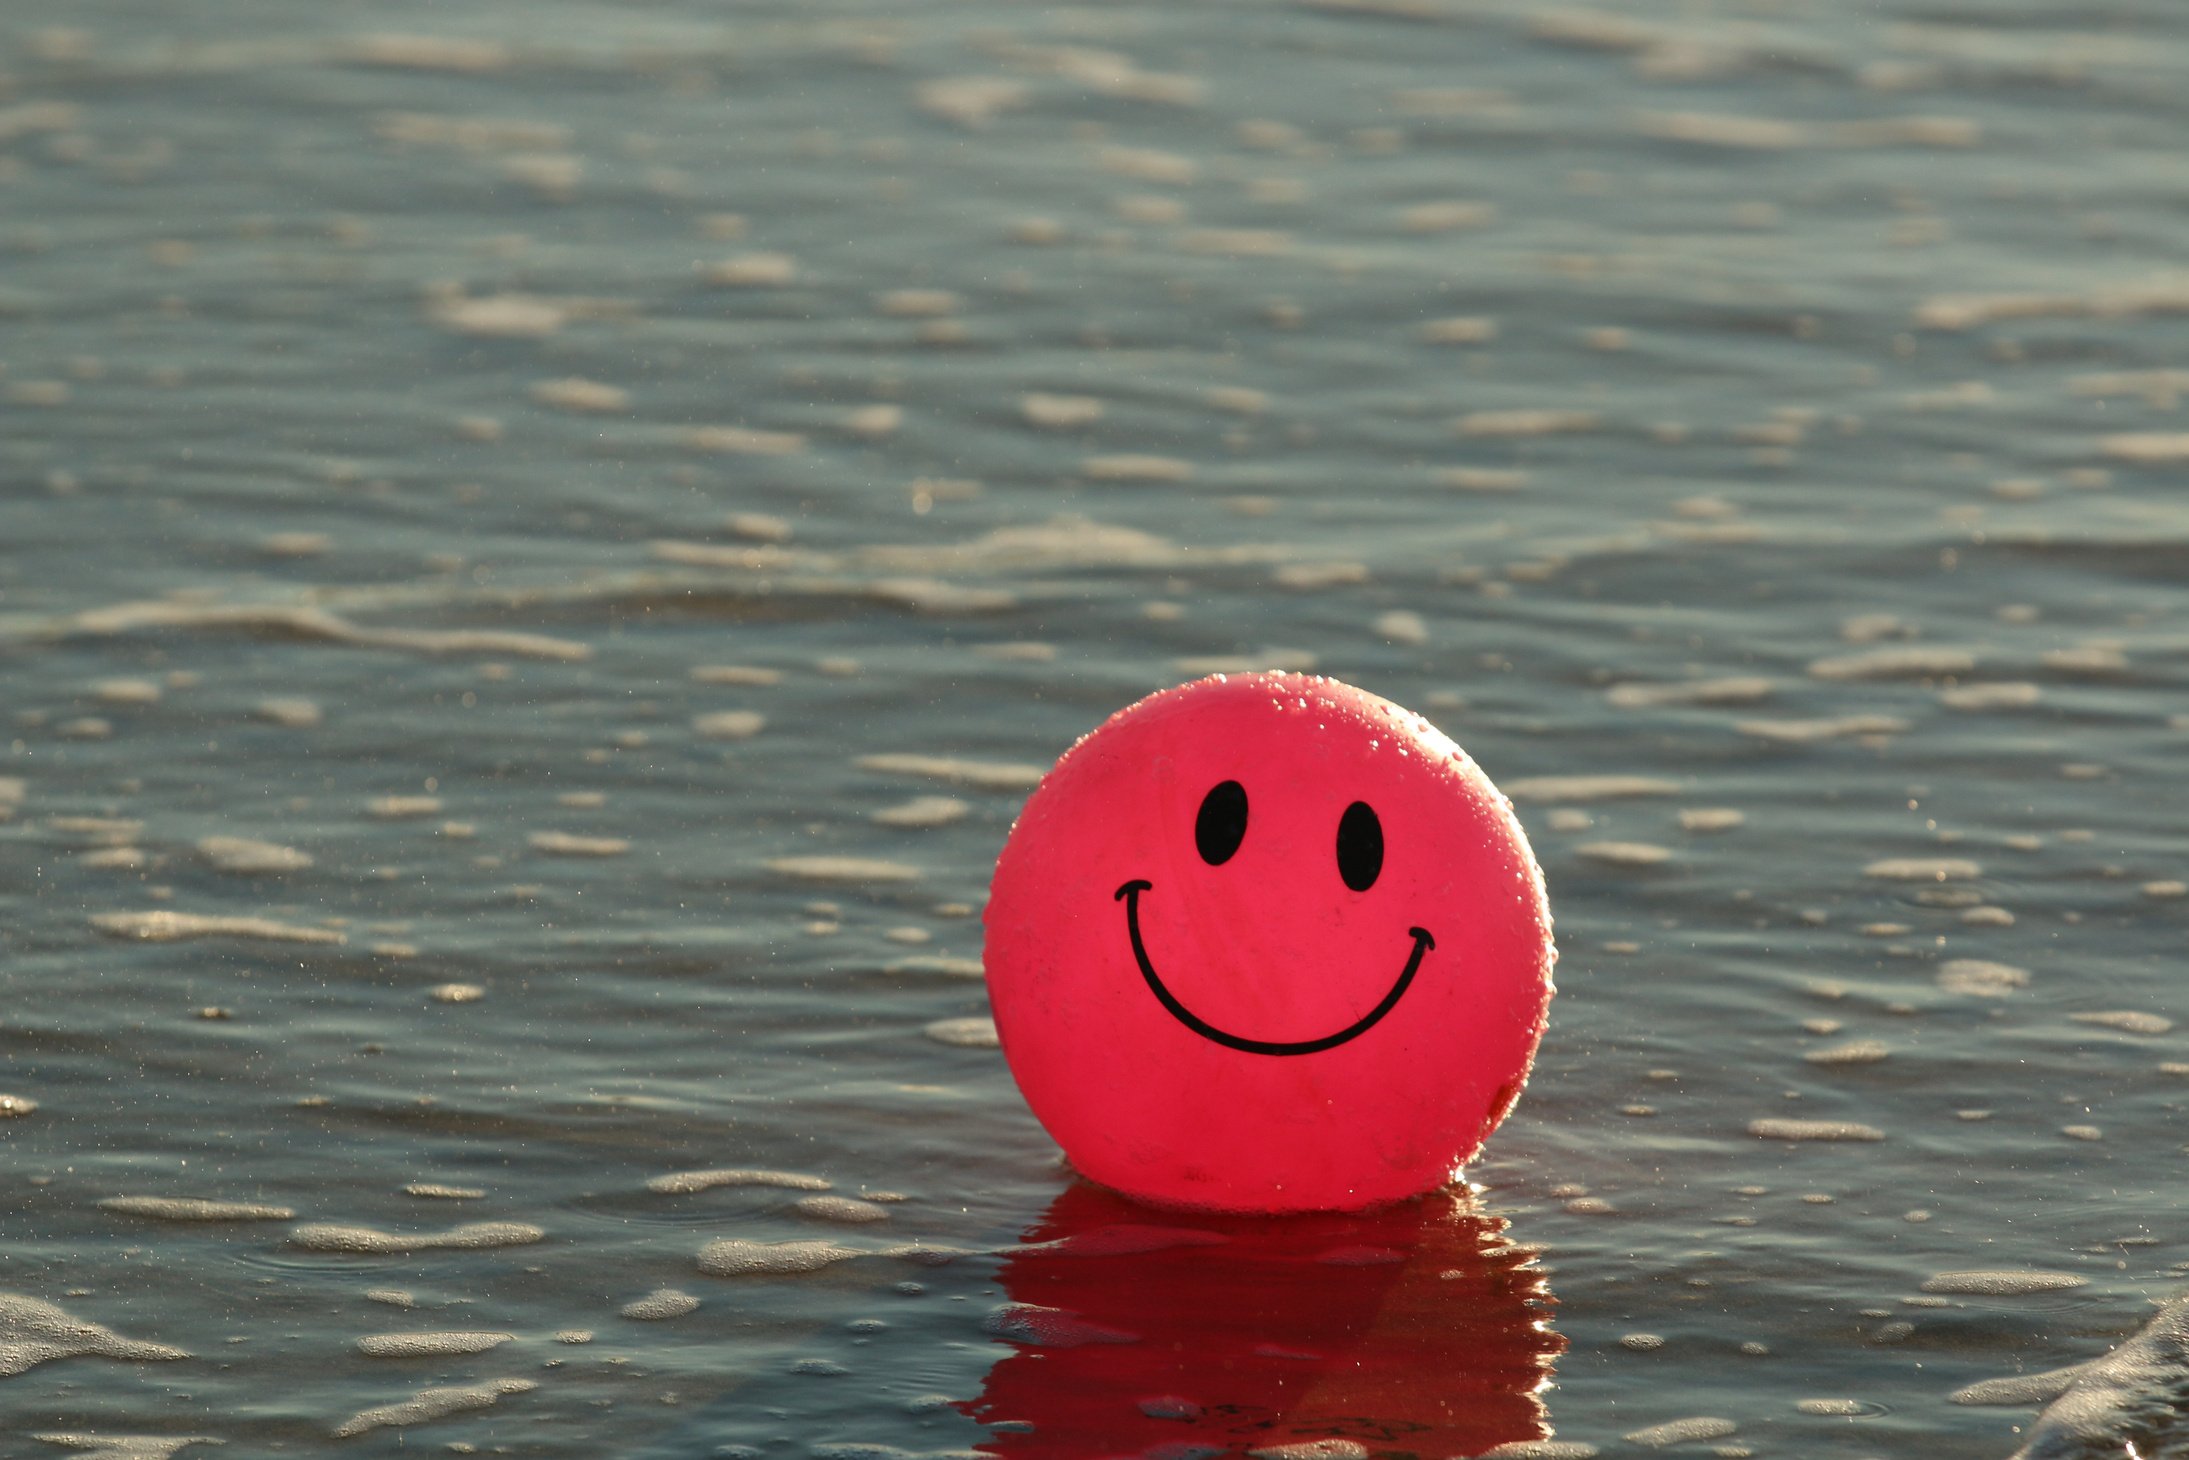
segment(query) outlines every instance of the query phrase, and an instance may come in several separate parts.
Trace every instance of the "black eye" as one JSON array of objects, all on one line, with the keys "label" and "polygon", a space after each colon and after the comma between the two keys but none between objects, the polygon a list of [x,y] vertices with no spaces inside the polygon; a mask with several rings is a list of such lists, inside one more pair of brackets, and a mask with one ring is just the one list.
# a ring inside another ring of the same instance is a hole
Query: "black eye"
[{"label": "black eye", "polygon": [[1341,876],[1348,887],[1356,891],[1367,891],[1379,877],[1384,857],[1384,840],[1379,818],[1370,806],[1357,800],[1347,808],[1340,821],[1336,842],[1336,856]]},{"label": "black eye", "polygon": [[1203,800],[1196,820],[1195,835],[1196,846],[1202,859],[1212,866],[1224,863],[1237,851],[1245,834],[1248,810],[1246,793],[1240,782],[1227,780],[1212,788]]}]

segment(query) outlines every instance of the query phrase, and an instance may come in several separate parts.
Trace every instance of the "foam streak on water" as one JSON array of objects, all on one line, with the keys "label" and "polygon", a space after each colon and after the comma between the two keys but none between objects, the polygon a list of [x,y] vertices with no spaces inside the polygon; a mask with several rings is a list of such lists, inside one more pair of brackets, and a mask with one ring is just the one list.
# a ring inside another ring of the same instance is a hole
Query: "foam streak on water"
[{"label": "foam streak on water", "polygon": [[1953,1396],[1959,1402],[1973,1404],[2024,1404],[2049,1400],[2012,1460],[2064,1460],[2122,1454],[2156,1457],[2179,1453],[2189,1401],[2189,1300],[2177,1299],[2163,1308],[2143,1329],[2105,1355],[2061,1371],[1969,1386]]}]

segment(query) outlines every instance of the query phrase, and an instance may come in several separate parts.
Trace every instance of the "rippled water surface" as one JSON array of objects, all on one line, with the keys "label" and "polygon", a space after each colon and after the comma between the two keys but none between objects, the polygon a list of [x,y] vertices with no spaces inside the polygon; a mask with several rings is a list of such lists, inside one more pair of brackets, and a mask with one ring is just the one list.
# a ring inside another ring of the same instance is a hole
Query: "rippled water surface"
[{"label": "rippled water surface", "polygon": [[[8,1455],[498,1454],[783,1457],[1205,1455],[1322,1442],[1321,1457],[1635,1454],[2004,1457],[2057,1385],[1965,1387],[2105,1355],[2183,1288],[2184,945],[2189,274],[2180,267],[2189,17],[2179,6],[1341,0],[1092,5],[390,0],[370,7],[88,1],[0,14],[0,1422]],[[978,909],[1011,817],[1041,769],[1112,708],[1198,673],[1255,666],[1327,671],[1431,715],[1513,796],[1547,873],[1562,953],[1551,1028],[1528,1093],[1458,1193],[1367,1216],[1257,1224],[1140,1212],[1073,1181],[1019,1099],[985,1021]],[[2146,1398],[2183,1382],[2160,1332],[2122,1370]],[[2105,1453],[2088,1423],[2043,1453]]]}]

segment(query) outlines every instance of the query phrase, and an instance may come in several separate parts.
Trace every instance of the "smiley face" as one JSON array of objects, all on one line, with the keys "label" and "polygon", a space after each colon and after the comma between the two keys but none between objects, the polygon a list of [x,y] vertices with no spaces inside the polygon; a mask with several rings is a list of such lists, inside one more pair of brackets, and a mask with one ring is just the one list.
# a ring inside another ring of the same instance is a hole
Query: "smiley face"
[{"label": "smiley face", "polygon": [[[1245,1053],[1276,1056],[1312,1055],[1348,1042],[1369,1030],[1396,1006],[1419,971],[1424,954],[1434,947],[1433,935],[1419,926],[1408,929],[1413,948],[1396,980],[1375,1007],[1342,1029],[1311,1039],[1273,1040],[1249,1037],[1221,1029],[1196,1015],[1166,986],[1150,960],[1140,928],[1139,896],[1154,889],[1146,879],[1132,879],[1120,886],[1114,896],[1124,904],[1126,926],[1135,963],[1156,1000],[1187,1028],[1219,1045]],[[1367,892],[1379,878],[1385,854],[1380,818],[1366,801],[1354,801],[1346,809],[1337,823],[1334,859],[1338,876],[1354,892]],[[1249,799],[1238,780],[1226,780],[1215,785],[1203,800],[1194,827],[1195,846],[1203,862],[1216,868],[1230,861],[1243,842],[1248,823]]]},{"label": "smiley face", "polygon": [[987,912],[984,960],[1003,1049],[1034,1112],[1085,1175],[1144,1199],[1237,1211],[1359,1207],[1447,1183],[1517,1098],[1543,1025],[1554,955],[1541,876],[1507,804],[1464,752],[1417,715],[1339,682],[1281,674],[1210,679],[1163,692],[1122,711],[1069,751],[1029,800],[999,860]]}]

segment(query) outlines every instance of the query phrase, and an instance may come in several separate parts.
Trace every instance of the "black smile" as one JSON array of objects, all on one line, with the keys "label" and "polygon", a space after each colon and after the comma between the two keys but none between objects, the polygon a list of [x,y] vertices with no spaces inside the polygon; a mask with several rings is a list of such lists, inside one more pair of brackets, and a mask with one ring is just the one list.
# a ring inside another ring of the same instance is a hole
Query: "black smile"
[{"label": "black smile", "polygon": [[1152,993],[1168,1012],[1194,1032],[1221,1045],[1247,1053],[1278,1056],[1311,1054],[1331,1049],[1358,1037],[1383,1019],[1404,995],[1417,973],[1425,953],[1436,945],[1428,931],[1417,926],[1409,930],[1414,942],[1413,950],[1400,976],[1378,1005],[1362,1018],[1342,1030],[1318,1038],[1289,1042],[1252,1039],[1230,1033],[1213,1026],[1185,1007],[1165,986],[1153,968],[1144,946],[1138,920],[1138,894],[1152,889],[1151,882],[1133,878],[1119,887],[1114,897],[1126,904],[1128,932],[1135,959]]}]

